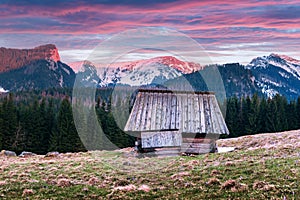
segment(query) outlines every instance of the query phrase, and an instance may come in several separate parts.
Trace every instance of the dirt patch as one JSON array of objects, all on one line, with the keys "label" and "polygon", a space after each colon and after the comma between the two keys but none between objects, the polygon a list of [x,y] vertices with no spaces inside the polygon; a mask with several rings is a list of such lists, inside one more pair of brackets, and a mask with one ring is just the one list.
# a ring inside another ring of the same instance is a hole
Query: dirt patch
[{"label": "dirt patch", "polygon": [[215,178],[211,178],[207,181],[207,185],[220,185],[221,183],[219,179]]},{"label": "dirt patch", "polygon": [[267,191],[274,190],[275,188],[275,186],[264,181],[256,181],[255,183],[254,181],[253,188],[254,190],[258,190]]},{"label": "dirt patch", "polygon": [[224,182],[221,187],[221,189],[226,190],[231,190],[233,192],[239,192],[246,191],[248,190],[248,186],[245,184],[237,182],[239,181],[233,180],[229,180],[225,182]]}]

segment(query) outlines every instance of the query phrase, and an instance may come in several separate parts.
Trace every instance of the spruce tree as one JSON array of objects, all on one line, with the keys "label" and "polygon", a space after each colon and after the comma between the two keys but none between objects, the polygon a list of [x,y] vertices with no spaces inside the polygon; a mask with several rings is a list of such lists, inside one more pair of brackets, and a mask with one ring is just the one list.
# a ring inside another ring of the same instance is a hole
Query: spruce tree
[{"label": "spruce tree", "polygon": [[266,118],[267,110],[267,102],[265,98],[262,98],[259,106],[258,120],[257,125],[258,123],[258,131],[259,133],[263,133],[267,132],[267,122]]},{"label": "spruce tree", "polygon": [[275,100],[276,107],[277,109],[275,113],[274,112],[275,118],[275,123],[276,131],[284,131],[288,129],[288,124],[286,116],[286,108],[288,103],[287,102],[286,98],[278,94],[276,94],[273,100],[274,102]]},{"label": "spruce tree", "polygon": [[[43,116],[41,115],[46,111],[41,111],[39,103],[37,99],[36,99],[33,104],[31,107],[30,105],[27,121],[26,127],[27,131],[27,150],[36,153],[41,154],[45,153],[45,150],[43,144],[43,137],[46,131],[46,123]],[[43,108],[44,110],[44,104],[43,106],[42,110]]]},{"label": "spruce tree", "polygon": [[48,106],[46,110],[45,116],[44,116],[46,123],[46,134],[44,136],[44,140],[43,144],[45,148],[45,151],[48,151],[50,147],[50,138],[55,125],[55,119],[54,104],[53,99],[49,99],[48,102]]},{"label": "spruce tree", "polygon": [[17,113],[16,108],[14,102],[14,97],[12,93],[10,93],[8,98],[6,97],[2,105],[3,121],[2,122],[2,148],[8,150],[14,150],[13,148],[13,144],[15,143],[17,127],[18,126],[17,117]]},{"label": "spruce tree", "polygon": [[237,137],[239,133],[239,125],[237,121],[237,120],[239,116],[239,112],[238,107],[239,103],[237,98],[236,96],[231,98],[230,97],[227,101],[226,114],[226,123],[230,133],[230,137]]},{"label": "spruce tree", "polygon": [[254,134],[258,133],[259,129],[258,122],[259,104],[259,98],[257,94],[254,94],[251,100],[251,101],[248,114],[248,124],[249,122],[247,129],[248,129],[248,133],[253,134]]},{"label": "spruce tree", "polygon": [[297,117],[296,102],[294,101],[289,101],[291,102],[287,105],[286,112],[286,118],[288,122],[288,130],[293,130],[297,129]]},{"label": "spruce tree", "polygon": [[0,107],[0,151],[2,149],[2,145],[3,133],[3,112],[1,104]]},{"label": "spruce tree", "polygon": [[40,131],[39,135],[41,136],[40,143],[41,146],[40,147],[39,153],[46,154],[49,147],[49,140],[50,136],[49,127],[48,122],[49,124],[48,118],[48,114],[46,106],[46,102],[45,98],[43,98],[39,106],[38,114],[39,118],[39,131]]},{"label": "spruce tree", "polygon": [[242,113],[244,129],[243,132],[244,132],[243,135],[245,134],[247,135],[251,133],[252,131],[250,122],[251,118],[250,120],[251,110],[251,100],[249,96],[247,96],[246,99],[242,99]]},{"label": "spruce tree", "polygon": [[76,129],[73,118],[71,105],[68,98],[65,98],[62,102],[59,111],[57,119],[57,129],[53,134],[51,140],[51,146],[53,150],[56,150],[60,152],[72,152],[85,151],[85,149],[76,130]]},{"label": "spruce tree", "polygon": [[297,102],[296,108],[297,118],[297,129],[300,129],[300,97],[298,97]]},{"label": "spruce tree", "polygon": [[266,118],[266,132],[275,132],[277,131],[276,126],[276,119],[277,107],[275,101],[269,98],[267,101]]},{"label": "spruce tree", "polygon": [[100,121],[98,120],[97,111],[98,109],[96,107],[96,110],[92,109],[90,111],[88,114],[88,118],[87,119],[88,125],[86,130],[87,142],[90,151],[91,150],[98,150],[103,148],[103,131],[102,134],[100,129],[99,131]]}]

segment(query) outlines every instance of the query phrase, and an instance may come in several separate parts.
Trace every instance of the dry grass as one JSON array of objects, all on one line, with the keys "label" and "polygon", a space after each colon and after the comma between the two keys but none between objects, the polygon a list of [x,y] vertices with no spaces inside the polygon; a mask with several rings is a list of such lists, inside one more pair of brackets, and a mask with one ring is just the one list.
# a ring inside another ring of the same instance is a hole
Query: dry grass
[{"label": "dry grass", "polygon": [[231,139],[221,139],[217,141],[218,146],[223,147],[236,147],[236,149],[241,150],[252,150],[264,148],[266,149],[291,148],[300,148],[300,130],[292,130],[294,131],[289,131],[277,133],[269,133],[253,135],[245,136],[240,137]]},{"label": "dry grass", "polygon": [[221,189],[225,190],[229,190],[229,189],[233,192],[242,192],[248,190],[248,186],[245,184],[237,182],[239,181],[232,180],[228,180],[221,185]]},{"label": "dry grass", "polygon": [[[107,151],[67,154],[51,157],[37,156],[25,158],[11,157],[0,157],[0,199],[20,199],[24,198],[35,199],[165,199],[250,199],[297,199],[300,195],[299,187],[300,167],[300,149],[297,145],[300,139],[298,131],[273,134],[263,134],[261,139],[259,136],[249,136],[236,139],[222,140],[218,143],[230,146],[241,145],[237,151],[217,154],[209,154],[190,157],[189,156],[164,158],[137,158],[123,155],[132,151],[128,149],[118,151]],[[267,148],[266,144],[277,141],[278,147]],[[294,145],[293,149],[288,145],[284,145],[284,141]],[[250,144],[255,146],[250,148]]]},{"label": "dry grass", "polygon": [[220,185],[221,183],[219,179],[217,178],[210,178],[207,183],[207,185]]},{"label": "dry grass", "polygon": [[253,185],[253,189],[258,190],[266,191],[275,190],[275,186],[271,184],[266,183],[268,182],[262,181],[255,181]]},{"label": "dry grass", "polygon": [[31,189],[24,189],[22,194],[23,198],[25,196],[29,196],[34,194],[34,191]]}]

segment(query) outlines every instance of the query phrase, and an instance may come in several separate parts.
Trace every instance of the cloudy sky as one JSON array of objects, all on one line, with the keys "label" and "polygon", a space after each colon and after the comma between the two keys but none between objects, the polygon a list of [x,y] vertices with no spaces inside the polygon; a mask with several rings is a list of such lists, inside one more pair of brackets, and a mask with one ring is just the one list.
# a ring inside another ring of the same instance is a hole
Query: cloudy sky
[{"label": "cloudy sky", "polygon": [[18,1],[0,0],[0,46],[14,48],[30,48],[48,43],[53,43],[58,47],[63,61],[68,63],[74,61],[86,59],[93,49],[103,41],[123,31],[141,27],[160,27],[173,29],[187,35],[197,41],[211,57],[213,61],[218,63],[235,62],[247,63],[254,57],[276,53],[283,54],[300,59],[300,0],[252,1],[229,1],[193,0],[189,1],[181,0],[154,0],[150,1],[132,0],[99,0],[82,1],[68,0],[40,0]]}]

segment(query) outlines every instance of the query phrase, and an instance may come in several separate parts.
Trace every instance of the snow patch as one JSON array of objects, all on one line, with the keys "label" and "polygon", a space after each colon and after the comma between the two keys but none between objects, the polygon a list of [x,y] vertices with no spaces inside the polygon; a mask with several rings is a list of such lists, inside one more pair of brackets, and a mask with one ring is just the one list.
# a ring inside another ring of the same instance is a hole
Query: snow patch
[{"label": "snow patch", "polygon": [[54,71],[58,68],[57,63],[52,60],[48,59],[47,58],[48,64],[48,68],[53,71]]},{"label": "snow patch", "polygon": [[279,92],[273,89],[269,87],[271,86],[264,84],[266,83],[260,82],[258,80],[257,84],[259,88],[260,86],[262,93],[267,95],[267,97],[272,98]]},{"label": "snow patch", "polygon": [[63,70],[69,75],[70,75],[70,71],[64,67],[62,67]]},{"label": "snow patch", "polygon": [[0,86],[0,93],[5,93],[9,92],[9,90],[5,90],[4,88]]},{"label": "snow patch", "polygon": [[279,73],[283,78],[287,78],[287,80],[290,76],[283,72],[279,72]]},{"label": "snow patch", "polygon": [[265,95],[266,93],[269,98],[272,98],[277,94],[279,93],[275,90],[270,88],[267,89],[263,88],[262,91]]},{"label": "snow patch", "polygon": [[59,81],[60,86],[63,87],[63,76],[61,74]]},{"label": "snow patch", "polygon": [[218,147],[217,150],[218,153],[223,153],[230,152],[235,150],[235,147]]},{"label": "snow patch", "polygon": [[297,94],[297,91],[293,89],[289,89],[290,92],[296,94]]},{"label": "snow patch", "polygon": [[275,82],[270,80],[263,77],[262,80],[263,82],[272,84],[273,85],[279,87],[283,87],[281,85]]}]

